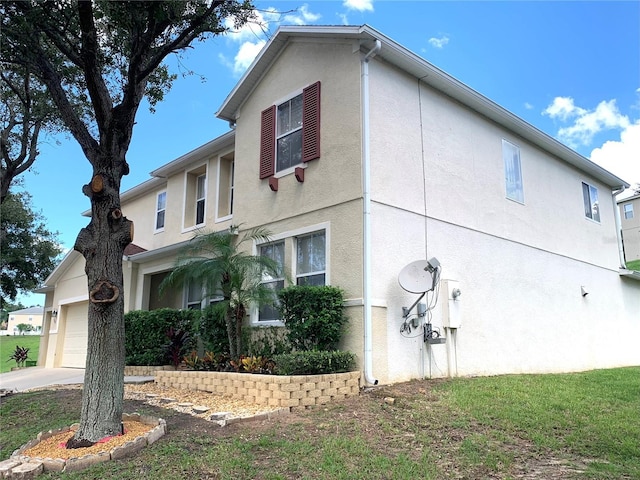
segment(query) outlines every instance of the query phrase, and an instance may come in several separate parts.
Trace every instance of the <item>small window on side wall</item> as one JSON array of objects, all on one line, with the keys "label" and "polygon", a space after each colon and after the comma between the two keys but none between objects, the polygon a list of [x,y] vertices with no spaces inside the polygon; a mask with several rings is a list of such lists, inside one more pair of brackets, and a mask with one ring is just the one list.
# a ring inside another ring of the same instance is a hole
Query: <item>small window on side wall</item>
[{"label": "small window on side wall", "polygon": [[506,197],[511,200],[521,203],[524,203],[524,199],[520,153],[519,147],[505,140],[502,140],[502,150],[505,175]]},{"label": "small window on side wall", "polygon": [[624,214],[624,218],[627,219],[632,219],[634,216],[634,212],[633,205],[632,203],[628,203],[623,205]]},{"label": "small window on side wall", "polygon": [[598,192],[597,188],[593,186],[583,182],[582,185],[583,196],[583,200],[585,215],[588,218],[599,223],[600,219]]},{"label": "small window on side wall", "polygon": [[155,231],[163,231],[165,226],[166,202],[166,192],[160,192],[157,196],[156,208]]}]

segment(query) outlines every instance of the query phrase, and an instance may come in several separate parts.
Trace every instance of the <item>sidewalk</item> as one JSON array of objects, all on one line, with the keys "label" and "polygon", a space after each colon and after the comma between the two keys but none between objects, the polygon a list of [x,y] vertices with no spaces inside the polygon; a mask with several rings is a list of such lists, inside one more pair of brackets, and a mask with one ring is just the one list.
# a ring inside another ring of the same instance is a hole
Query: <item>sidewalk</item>
[{"label": "sidewalk", "polygon": [[[85,369],[67,368],[55,368],[31,367],[28,368],[0,374],[0,389],[19,392],[31,389],[55,385],[68,384],[83,384]],[[146,383],[154,380],[154,376],[125,376],[125,383]]]}]

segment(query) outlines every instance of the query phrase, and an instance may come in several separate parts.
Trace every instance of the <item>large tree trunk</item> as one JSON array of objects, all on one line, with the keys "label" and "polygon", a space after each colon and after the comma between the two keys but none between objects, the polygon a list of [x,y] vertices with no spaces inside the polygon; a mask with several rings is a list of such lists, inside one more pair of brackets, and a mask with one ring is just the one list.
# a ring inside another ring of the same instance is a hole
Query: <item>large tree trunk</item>
[{"label": "large tree trunk", "polygon": [[68,449],[90,445],[105,437],[121,433],[124,386],[125,341],[122,257],[125,246],[133,240],[133,224],[121,215],[119,192],[120,176],[116,174],[110,177],[96,172],[90,184],[85,186],[83,190],[92,200],[92,219],[88,226],[80,231],[74,248],[85,256],[89,292],[87,361],[85,373],[80,426],[73,438],[67,444]]}]

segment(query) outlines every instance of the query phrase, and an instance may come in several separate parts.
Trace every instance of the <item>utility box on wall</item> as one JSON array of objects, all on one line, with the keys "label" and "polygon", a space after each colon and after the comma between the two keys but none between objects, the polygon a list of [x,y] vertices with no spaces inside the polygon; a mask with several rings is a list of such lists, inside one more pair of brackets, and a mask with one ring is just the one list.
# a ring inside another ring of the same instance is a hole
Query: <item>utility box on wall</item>
[{"label": "utility box on wall", "polygon": [[459,282],[455,280],[446,280],[442,280],[442,295],[443,315],[442,319],[444,328],[460,328],[462,323],[461,312],[461,292]]}]

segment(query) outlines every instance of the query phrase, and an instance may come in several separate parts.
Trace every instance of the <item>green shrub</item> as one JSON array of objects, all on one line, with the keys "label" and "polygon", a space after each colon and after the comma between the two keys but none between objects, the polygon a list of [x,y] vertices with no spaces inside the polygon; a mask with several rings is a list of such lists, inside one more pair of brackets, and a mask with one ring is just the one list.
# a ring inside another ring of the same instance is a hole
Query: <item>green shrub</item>
[{"label": "green shrub", "polygon": [[210,351],[224,353],[229,353],[229,341],[227,332],[225,319],[226,305],[219,303],[210,306],[201,311],[196,320],[196,329],[203,343],[204,351]]},{"label": "green shrub", "polygon": [[291,352],[291,347],[288,341],[286,331],[284,327],[268,326],[270,327],[252,327],[243,329],[246,337],[243,341],[246,350],[245,355],[252,356],[272,357],[275,355]]},{"label": "green shrub", "polygon": [[170,339],[166,335],[171,328],[183,330],[189,334],[190,339],[182,347],[187,351],[194,348],[196,336],[194,332],[195,319],[200,315],[199,311],[167,309],[160,309],[149,311],[132,311],[125,314],[125,365],[164,365],[170,363],[169,352]]},{"label": "green shrub", "polygon": [[272,358],[275,364],[274,373],[278,375],[307,375],[337,373],[342,373],[355,370],[355,356],[352,352],[334,351],[299,351],[286,354],[277,355]]},{"label": "green shrub", "polygon": [[344,294],[342,290],[333,286],[291,286],[279,291],[278,295],[280,303],[279,308],[281,317],[287,328],[287,335],[290,343],[294,350],[336,350],[342,336],[347,319],[344,312]]}]

